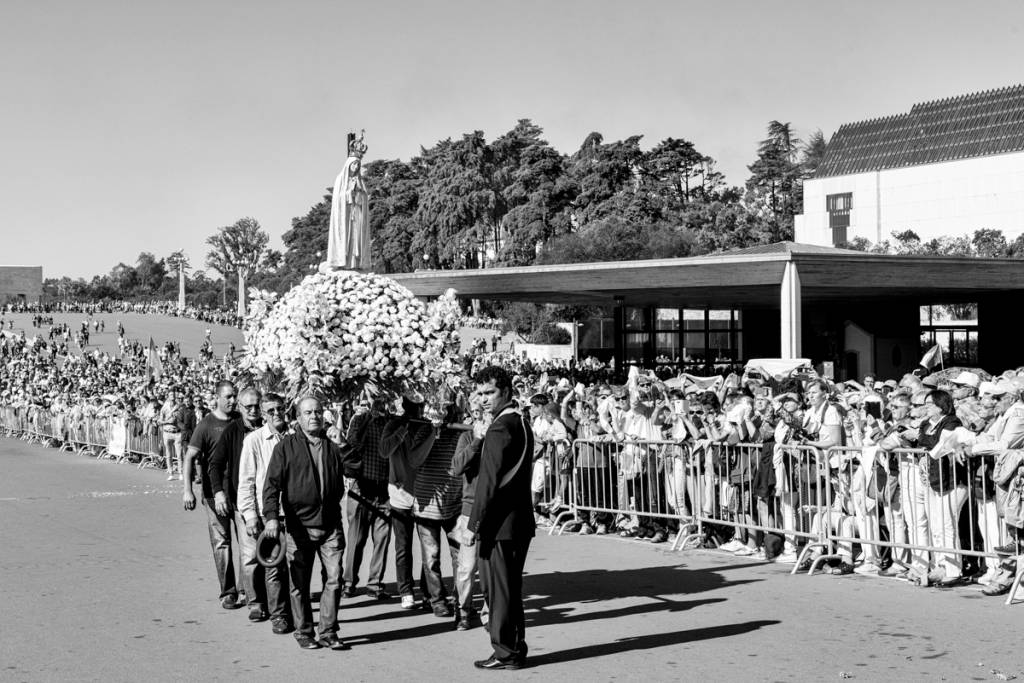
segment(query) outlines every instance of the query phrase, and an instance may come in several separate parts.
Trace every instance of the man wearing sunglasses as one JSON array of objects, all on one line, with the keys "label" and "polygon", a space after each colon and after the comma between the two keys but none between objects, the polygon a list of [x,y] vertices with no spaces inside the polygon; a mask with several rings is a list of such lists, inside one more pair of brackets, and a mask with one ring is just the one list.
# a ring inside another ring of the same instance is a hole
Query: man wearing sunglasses
[{"label": "man wearing sunglasses", "polygon": [[262,397],[261,408],[264,425],[248,434],[243,440],[239,463],[237,507],[245,525],[245,533],[241,539],[241,560],[244,572],[252,572],[252,584],[254,591],[249,601],[250,613],[265,609],[269,612],[273,633],[284,634],[293,630],[288,591],[287,573],[284,566],[264,568],[256,562],[257,539],[262,529],[262,494],[268,466],[274,448],[290,430],[284,414],[286,410],[284,400],[279,394],[269,393]]},{"label": "man wearing sunglasses", "polygon": [[[234,523],[235,535],[241,546],[252,540],[241,530],[245,528],[244,522],[235,507],[238,488],[239,461],[245,436],[260,427],[263,422],[260,412],[260,392],[251,386],[242,390],[238,397],[241,416],[224,429],[209,461],[206,472],[214,498],[214,508],[218,516],[231,519]],[[269,618],[263,605],[258,602],[253,584],[254,570],[257,565],[253,548],[247,565],[243,560],[242,569],[243,589],[249,601],[249,620],[254,621],[263,621]],[[240,555],[246,554],[244,548]]]}]

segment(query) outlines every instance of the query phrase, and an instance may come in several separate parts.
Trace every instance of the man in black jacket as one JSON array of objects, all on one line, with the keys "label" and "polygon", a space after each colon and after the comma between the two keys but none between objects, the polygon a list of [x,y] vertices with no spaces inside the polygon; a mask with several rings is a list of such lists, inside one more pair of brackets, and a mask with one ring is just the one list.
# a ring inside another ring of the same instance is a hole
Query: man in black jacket
[{"label": "man in black jacket", "polygon": [[[321,403],[314,397],[303,397],[297,403],[298,428],[294,434],[286,437],[275,447],[268,466],[263,492],[263,511],[266,530],[271,535],[279,532],[279,509],[284,513],[286,530],[286,552],[290,582],[290,594],[296,639],[302,649],[316,649],[323,646],[336,650],[348,649],[338,634],[337,614],[340,592],[341,558],[344,546],[340,507],[344,492],[344,476],[358,477],[361,465],[352,449],[343,450],[325,436]],[[319,557],[326,576],[320,602],[319,641],[314,638],[310,589],[314,556]]]},{"label": "man in black jacket", "polygon": [[531,458],[533,451],[533,434],[518,405],[513,401],[511,379],[503,368],[489,366],[480,371],[475,378],[477,392],[484,410],[489,410],[494,417],[484,436],[475,498],[469,521],[467,543],[472,546],[479,539],[479,568],[483,590],[489,602],[489,631],[494,652],[488,659],[476,661],[475,666],[482,669],[518,669],[524,664],[528,649],[525,640],[525,622],[522,591],[522,576],[529,545],[535,531],[531,492]]}]

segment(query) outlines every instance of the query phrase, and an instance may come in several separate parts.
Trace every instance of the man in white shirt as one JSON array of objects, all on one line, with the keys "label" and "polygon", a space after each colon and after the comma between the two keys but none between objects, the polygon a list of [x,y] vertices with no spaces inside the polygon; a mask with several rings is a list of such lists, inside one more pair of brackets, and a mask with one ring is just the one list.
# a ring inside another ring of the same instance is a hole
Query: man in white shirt
[{"label": "man in white shirt", "polygon": [[262,511],[263,489],[268,465],[274,448],[288,430],[285,414],[285,402],[279,394],[267,393],[260,402],[264,425],[250,433],[243,440],[239,463],[237,507],[245,523],[245,533],[241,540],[241,562],[244,567],[255,563],[253,582],[256,594],[254,598],[256,606],[266,606],[270,616],[273,633],[284,634],[293,630],[289,601],[286,569],[282,566],[265,569],[255,561],[256,539],[262,530]]}]

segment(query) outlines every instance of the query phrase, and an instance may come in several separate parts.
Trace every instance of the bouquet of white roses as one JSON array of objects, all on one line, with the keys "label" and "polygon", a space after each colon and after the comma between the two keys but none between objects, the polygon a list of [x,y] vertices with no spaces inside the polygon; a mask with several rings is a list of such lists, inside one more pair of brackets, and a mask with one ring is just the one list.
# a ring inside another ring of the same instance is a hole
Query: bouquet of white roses
[{"label": "bouquet of white roses", "polygon": [[253,291],[245,332],[247,344],[244,364],[250,372],[293,397],[305,391],[319,392],[338,400],[351,399],[364,390],[395,395],[407,390],[444,383],[460,368],[450,358],[456,353],[461,312],[452,289],[429,305],[414,297],[410,291],[386,276],[339,270],[313,273],[280,298],[265,292]]}]

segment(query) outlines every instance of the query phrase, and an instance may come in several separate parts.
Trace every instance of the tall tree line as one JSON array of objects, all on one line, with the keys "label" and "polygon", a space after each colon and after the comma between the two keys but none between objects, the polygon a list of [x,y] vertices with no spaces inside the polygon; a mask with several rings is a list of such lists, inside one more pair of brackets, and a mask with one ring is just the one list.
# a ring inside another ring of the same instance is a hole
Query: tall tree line
[{"label": "tall tree line", "polygon": [[[800,185],[824,150],[824,139],[818,131],[804,147],[787,124],[773,121],[750,169],[752,175],[745,188],[727,186],[713,159],[683,138],[666,138],[645,151],[639,135],[608,142],[598,131],[588,135],[574,154],[563,154],[546,142],[541,126],[522,118],[512,129],[488,142],[480,130],[440,141],[408,160],[377,160],[365,164],[366,182],[371,195],[372,256],[375,269],[386,274],[421,269],[459,269],[598,260],[617,260],[681,256],[724,250],[792,238],[793,215],[800,211]],[[313,269],[326,249],[330,194],[297,218],[284,237],[283,280],[293,282]]]}]

